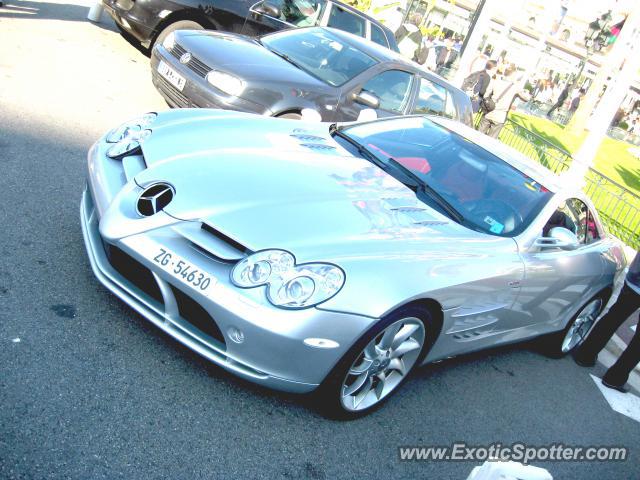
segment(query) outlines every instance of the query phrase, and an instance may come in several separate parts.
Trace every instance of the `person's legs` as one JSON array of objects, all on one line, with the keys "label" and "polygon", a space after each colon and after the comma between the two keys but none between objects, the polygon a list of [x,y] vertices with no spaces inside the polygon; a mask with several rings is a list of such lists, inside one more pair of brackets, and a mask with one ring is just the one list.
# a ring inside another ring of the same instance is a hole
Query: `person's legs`
[{"label": "person's legs", "polygon": [[552,112],[556,110],[560,105],[559,103],[555,103],[547,113],[546,115],[549,119],[551,116]]},{"label": "person's legs", "polygon": [[577,361],[584,364],[590,364],[594,363],[599,353],[611,338],[615,332],[622,324],[640,305],[640,296],[632,289],[625,284],[616,302],[611,308],[607,314],[598,321],[584,342],[577,350],[574,355]]},{"label": "person's legs", "polygon": [[483,116],[480,121],[478,128],[478,131],[488,135],[492,125],[492,122],[485,117],[487,116]]},{"label": "person's legs", "polygon": [[497,139],[501,130],[503,126],[503,123],[497,123],[491,122],[491,125],[489,129],[488,135],[492,137]]},{"label": "person's legs", "polygon": [[637,324],[636,331],[631,341],[614,365],[612,365],[604,375],[602,380],[609,385],[621,387],[626,383],[631,372],[640,361],[640,331]]}]

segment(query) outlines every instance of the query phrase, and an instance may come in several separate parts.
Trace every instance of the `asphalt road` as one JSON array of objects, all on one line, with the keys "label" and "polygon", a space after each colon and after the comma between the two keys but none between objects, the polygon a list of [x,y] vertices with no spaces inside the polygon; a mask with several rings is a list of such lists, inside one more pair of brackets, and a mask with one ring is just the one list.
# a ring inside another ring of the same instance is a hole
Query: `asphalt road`
[{"label": "asphalt road", "polygon": [[459,440],[471,445],[521,442],[531,445],[620,445],[631,449],[627,462],[574,463],[538,462],[558,479],[636,479],[640,470],[640,424],[611,410],[587,372],[568,359],[551,360],[522,345],[460,358],[424,368],[383,409],[363,419],[346,423],[327,420],[310,407],[308,399],[265,390],[226,374],[161,333],[102,287],[93,276],[85,254],[79,221],[79,202],[84,183],[86,150],[107,129],[138,113],[166,108],[151,84],[147,59],[124,40],[107,19],[97,26],[85,20],[89,3],[53,3],[9,0],[0,11],[0,332],[0,478],[311,478],[399,478],[464,479],[478,462],[399,462],[398,447],[410,445],[448,445]]}]

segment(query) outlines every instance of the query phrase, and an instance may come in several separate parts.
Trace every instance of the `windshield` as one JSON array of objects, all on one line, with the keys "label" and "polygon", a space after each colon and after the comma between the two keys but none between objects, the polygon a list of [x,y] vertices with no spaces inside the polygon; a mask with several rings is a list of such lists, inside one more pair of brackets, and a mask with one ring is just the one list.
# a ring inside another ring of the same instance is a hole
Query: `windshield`
[{"label": "windshield", "polygon": [[306,29],[281,32],[262,37],[261,43],[269,49],[308,73],[332,86],[340,86],[377,63],[377,61],[360,50],[344,42],[338,37],[327,31],[319,29]]},{"label": "windshield", "polygon": [[461,136],[423,117],[406,117],[357,125],[342,129],[340,134],[345,135],[365,148],[381,162],[395,169],[406,178],[408,174],[421,183],[426,195],[460,216],[463,224],[485,233],[503,236],[513,236],[522,232],[532,221],[551,197],[552,193],[534,180],[498,157]]}]

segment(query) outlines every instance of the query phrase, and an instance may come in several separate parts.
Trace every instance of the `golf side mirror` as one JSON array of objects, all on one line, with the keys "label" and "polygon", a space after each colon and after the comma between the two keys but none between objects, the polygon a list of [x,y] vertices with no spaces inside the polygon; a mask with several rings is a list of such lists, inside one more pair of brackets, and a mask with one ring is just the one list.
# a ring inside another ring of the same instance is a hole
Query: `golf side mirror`
[{"label": "golf side mirror", "polygon": [[361,91],[361,92],[353,94],[353,98],[354,102],[358,103],[370,108],[374,109],[378,109],[380,105],[380,101],[378,97],[371,93],[365,91]]},{"label": "golf side mirror", "polygon": [[271,3],[267,1],[265,1],[255,7],[255,12],[266,15],[271,17],[278,18],[280,17],[280,9]]}]

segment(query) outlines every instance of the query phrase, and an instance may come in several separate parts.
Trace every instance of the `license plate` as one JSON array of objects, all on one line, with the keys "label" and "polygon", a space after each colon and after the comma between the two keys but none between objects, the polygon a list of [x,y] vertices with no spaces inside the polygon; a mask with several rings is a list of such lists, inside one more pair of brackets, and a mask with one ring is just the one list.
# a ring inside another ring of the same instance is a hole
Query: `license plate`
[{"label": "license plate", "polygon": [[197,268],[177,254],[163,247],[156,247],[155,254],[152,258],[153,262],[158,265],[172,276],[184,284],[208,296],[217,282],[215,278]]},{"label": "license plate", "polygon": [[180,91],[182,91],[185,85],[186,81],[184,77],[179,74],[163,61],[160,61],[158,68],[158,72],[168,81],[175,87]]}]

